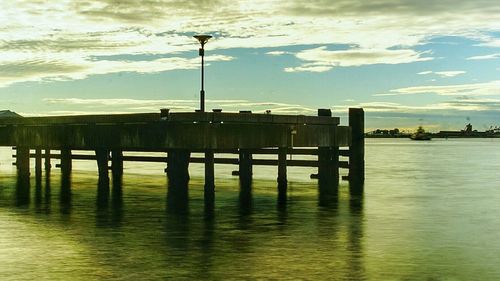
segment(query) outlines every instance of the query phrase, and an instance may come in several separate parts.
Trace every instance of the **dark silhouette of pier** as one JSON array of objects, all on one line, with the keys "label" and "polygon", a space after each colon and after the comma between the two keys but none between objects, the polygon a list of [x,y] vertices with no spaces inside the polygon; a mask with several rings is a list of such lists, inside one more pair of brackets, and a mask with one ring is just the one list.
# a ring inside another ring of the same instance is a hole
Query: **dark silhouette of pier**
[{"label": "dark silhouette of pier", "polygon": [[[100,184],[104,187],[109,180],[108,169],[116,180],[120,179],[123,173],[123,161],[163,162],[167,164],[166,172],[169,180],[169,192],[180,196],[187,195],[189,176],[189,163],[205,163],[205,185],[204,190],[206,203],[213,204],[215,197],[215,180],[214,163],[238,165],[238,170],[234,172],[240,179],[240,194],[251,199],[251,185],[254,165],[277,166],[278,199],[286,202],[287,184],[287,166],[317,167],[317,174],[310,176],[318,179],[319,191],[323,194],[336,195],[339,182],[339,169],[346,168],[350,173],[343,179],[350,180],[350,193],[361,193],[364,180],[364,113],[362,109],[350,108],[349,113],[349,126],[341,126],[339,117],[333,117],[330,109],[318,109],[318,116],[259,114],[248,112],[233,113],[213,112],[199,112],[169,113],[168,109],[158,113],[15,118],[0,118],[0,146],[10,146],[14,148],[18,176],[29,181],[30,173],[30,158],[35,158],[35,176],[38,181],[44,169],[48,176],[51,169],[51,159],[60,159],[59,166],[63,179],[69,179],[73,159],[97,161]],[[165,152],[165,157],[151,156],[123,155],[127,151],[152,152]],[[311,155],[318,157],[313,160],[295,160],[287,155]],[[74,154],[74,150],[95,151],[94,155]],[[257,155],[275,155],[274,158],[259,159]],[[204,157],[191,157],[191,153],[203,153]],[[234,154],[235,157],[218,157],[218,154]],[[340,157],[348,157],[348,161],[339,161]]]}]

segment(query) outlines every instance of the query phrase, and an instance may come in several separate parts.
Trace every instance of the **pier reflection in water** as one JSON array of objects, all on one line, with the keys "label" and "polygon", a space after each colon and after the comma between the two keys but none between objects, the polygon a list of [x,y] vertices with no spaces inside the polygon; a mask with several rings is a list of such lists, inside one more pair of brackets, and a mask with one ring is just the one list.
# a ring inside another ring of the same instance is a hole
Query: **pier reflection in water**
[{"label": "pier reflection in water", "polygon": [[[497,265],[500,260],[495,249],[500,248],[498,214],[498,174],[492,171],[499,169],[497,143],[481,143],[473,148],[468,142],[462,145],[460,141],[434,142],[427,146],[401,141],[376,140],[369,155],[369,166],[364,194],[355,191],[363,190],[362,186],[348,186],[344,181],[338,188],[338,194],[319,192],[314,182],[289,181],[286,202],[279,202],[275,179],[254,179],[250,193],[238,185],[238,178],[217,179],[215,202],[210,209],[205,207],[202,177],[192,176],[188,187],[167,187],[168,181],[164,175],[133,175],[125,173],[123,179],[110,177],[107,186],[102,187],[94,173],[74,172],[70,181],[64,181],[58,170],[54,169],[49,180],[44,173],[40,182],[33,175],[30,182],[9,173],[0,174],[0,263],[0,280],[13,280],[21,275],[24,279],[53,280],[137,279],[142,280],[183,279],[200,280],[248,279],[377,280],[475,280],[496,280],[500,275]],[[432,155],[437,149],[444,155],[439,163],[430,162],[422,155]],[[391,162],[394,146],[400,146],[400,156],[407,161]],[[460,161],[465,165],[455,165],[457,145],[464,153]],[[475,177],[466,176],[469,169],[476,171]]]},{"label": "pier reflection in water", "polygon": [[[291,184],[287,202],[277,201],[278,194],[265,191],[277,187],[273,182],[257,181],[250,185],[238,186],[238,181],[231,180],[218,185],[216,202],[207,208],[203,195],[203,185],[194,178],[189,186],[173,186],[164,178],[158,177],[144,183],[137,177],[99,179],[89,176],[76,175],[65,177],[53,172],[53,181],[46,177],[34,183],[34,194],[29,194],[30,182],[25,179],[17,179],[15,206],[33,209],[36,213],[43,214],[46,225],[37,230],[42,232],[46,228],[57,231],[63,237],[76,240],[77,246],[91,251],[84,254],[91,260],[85,265],[64,261],[60,265],[77,266],[73,269],[84,277],[122,278],[128,275],[143,279],[169,278],[222,279],[236,276],[240,278],[281,278],[285,272],[290,275],[324,279],[325,274],[340,274],[345,277],[354,274],[351,270],[359,271],[362,267],[361,254],[360,237],[350,237],[362,235],[362,205],[359,198],[349,201],[345,194],[326,205],[319,204],[308,186]],[[325,259],[327,267],[323,262],[296,263],[304,258]],[[51,213],[53,199],[59,201],[57,214]],[[45,261],[53,265],[60,261],[55,255]],[[162,182],[169,185],[166,190],[158,188]],[[88,274],[82,269],[99,268]],[[347,253],[343,242],[348,242],[348,249],[354,253]],[[319,250],[323,252],[321,256],[314,254]],[[89,184],[93,178],[95,185]]]}]

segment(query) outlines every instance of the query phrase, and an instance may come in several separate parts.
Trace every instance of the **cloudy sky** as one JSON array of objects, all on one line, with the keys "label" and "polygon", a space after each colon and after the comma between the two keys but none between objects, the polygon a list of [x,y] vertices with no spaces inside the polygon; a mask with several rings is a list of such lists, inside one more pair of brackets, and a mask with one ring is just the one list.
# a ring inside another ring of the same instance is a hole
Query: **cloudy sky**
[{"label": "cloudy sky", "polygon": [[338,116],[345,116],[348,107],[365,107],[368,128],[411,128],[422,124],[432,130],[445,129],[460,129],[470,121],[479,131],[500,123],[500,2],[493,0],[351,0],[207,0],[189,1],[167,0],[13,0],[0,2],[0,110],[9,109],[25,115],[41,115],[134,112],[155,112],[164,107],[179,111],[197,109],[199,96],[199,71],[198,42],[191,37],[200,32],[215,36],[206,46],[206,81],[207,109],[221,108],[226,111],[251,110],[261,113],[270,108],[273,113],[300,114],[315,114],[317,108],[331,108]]}]

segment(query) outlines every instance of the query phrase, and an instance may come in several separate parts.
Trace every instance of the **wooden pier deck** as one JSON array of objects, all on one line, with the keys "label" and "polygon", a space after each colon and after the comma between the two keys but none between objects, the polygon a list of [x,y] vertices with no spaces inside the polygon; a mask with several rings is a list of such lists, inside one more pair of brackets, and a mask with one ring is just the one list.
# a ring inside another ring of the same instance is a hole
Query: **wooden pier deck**
[{"label": "wooden pier deck", "polygon": [[[349,168],[349,181],[364,181],[364,113],[362,109],[349,109],[349,126],[341,126],[339,117],[331,117],[331,111],[326,109],[318,109],[318,116],[259,114],[247,112],[234,113],[212,112],[193,112],[171,113],[165,110],[158,113],[14,118],[0,118],[0,146],[10,146],[16,149],[15,157],[18,174],[30,177],[30,158],[35,158],[35,173],[38,177],[42,172],[42,159],[45,159],[45,171],[50,172],[50,159],[60,159],[60,167],[63,175],[70,175],[72,167],[72,159],[97,160],[100,177],[107,179],[109,160],[113,177],[120,177],[123,173],[123,161],[166,162],[169,182],[177,186],[187,186],[189,179],[189,163],[205,163],[205,198],[213,201],[215,184],[214,163],[238,165],[238,174],[243,186],[248,186],[252,178],[252,165],[269,165],[278,166],[278,190],[282,197],[286,195],[287,177],[287,166],[318,167],[318,183],[334,191],[338,187],[339,177],[339,168]],[[166,152],[165,157],[122,155],[127,151],[156,152]],[[287,159],[288,154],[297,155],[317,155],[317,160],[295,160]],[[94,155],[74,154],[73,150],[86,150],[95,151]],[[258,159],[254,157],[261,154],[276,155],[276,159]],[[215,157],[220,153],[237,155],[237,157]],[[191,157],[192,152],[203,153],[204,157]],[[340,156],[349,157],[349,161],[339,161]]]}]

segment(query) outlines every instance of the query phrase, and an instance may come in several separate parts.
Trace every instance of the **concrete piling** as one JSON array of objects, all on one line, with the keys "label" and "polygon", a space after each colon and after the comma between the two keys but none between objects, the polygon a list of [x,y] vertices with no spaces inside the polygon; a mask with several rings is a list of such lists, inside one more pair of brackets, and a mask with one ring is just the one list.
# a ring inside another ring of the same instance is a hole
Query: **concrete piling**
[{"label": "concrete piling", "polygon": [[364,112],[362,108],[349,108],[349,125],[352,131],[352,137],[351,144],[349,150],[349,182],[355,183],[350,186],[356,187],[363,186],[358,183],[363,183],[365,178],[364,147],[365,143],[364,138]]},{"label": "concrete piling", "polygon": [[204,194],[204,198],[206,203],[210,203],[214,201],[215,195],[215,188],[214,159],[214,154],[213,150],[207,150],[205,153],[205,175]]},{"label": "concrete piling", "polygon": [[25,176],[30,174],[30,151],[29,147],[19,146],[16,149],[16,165],[18,174],[22,176]]},{"label": "concrete piling", "polygon": [[63,148],[60,150],[61,162],[61,166],[60,164],[61,172],[64,174],[70,174],[72,169],[72,154],[71,149],[67,148]]},{"label": "concrete piling", "polygon": [[189,168],[190,151],[183,149],[173,149],[168,152],[167,163],[167,176],[170,182],[175,184],[173,185],[184,185],[188,183],[189,179],[189,173],[188,166]]},{"label": "concrete piling", "polygon": [[113,178],[117,178],[122,176],[123,174],[123,154],[122,150],[118,149],[113,149],[111,152],[111,156],[112,166],[111,166]]},{"label": "concrete piling", "polygon": [[280,147],[278,150],[278,175],[277,179],[278,185],[278,197],[279,201],[285,201],[287,196],[287,167],[286,163],[287,149],[286,147]]},{"label": "concrete piling", "polygon": [[50,151],[52,150],[48,149],[45,149],[45,154],[44,167],[47,174],[48,171],[49,173],[51,168],[50,155]]},{"label": "concrete piling", "polygon": [[40,148],[36,148],[35,151],[35,174],[37,179],[41,178],[42,170],[42,149]]},{"label": "concrete piling", "polygon": [[252,178],[253,173],[252,154],[249,150],[244,149],[240,149],[239,152],[239,174],[240,180],[244,181],[245,182],[250,182]]},{"label": "concrete piling", "polygon": [[99,148],[95,150],[95,153],[97,162],[99,177],[99,179],[109,179],[108,170],[109,150],[104,148]]}]

